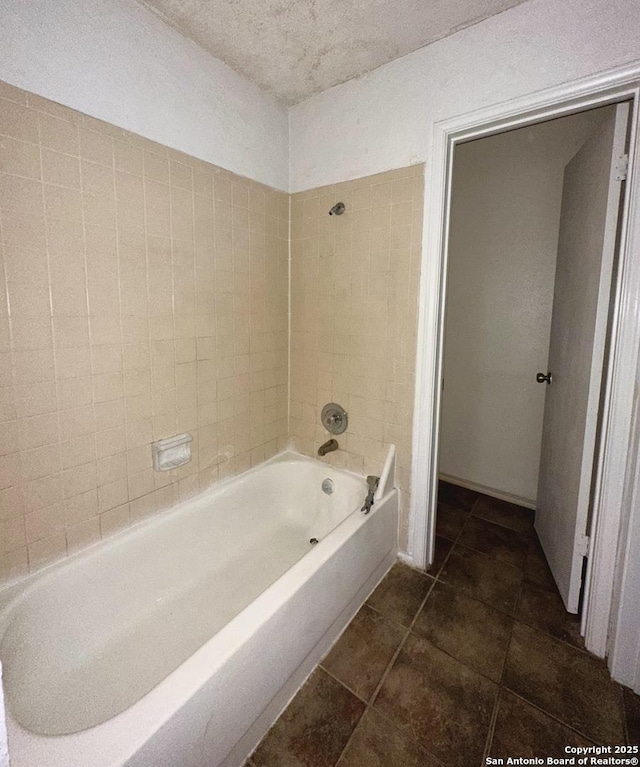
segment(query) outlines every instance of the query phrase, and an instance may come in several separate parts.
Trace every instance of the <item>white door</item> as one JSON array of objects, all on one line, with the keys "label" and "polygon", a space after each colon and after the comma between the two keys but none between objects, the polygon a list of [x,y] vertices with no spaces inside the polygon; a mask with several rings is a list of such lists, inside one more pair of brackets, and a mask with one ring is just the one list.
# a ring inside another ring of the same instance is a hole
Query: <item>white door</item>
[{"label": "white door", "polygon": [[597,424],[622,182],[621,158],[624,154],[629,107],[627,102],[609,108],[605,119],[565,168],[553,306],[548,371],[552,377],[546,393],[535,526],[567,611],[578,613],[584,556],[587,552],[587,526],[594,460]]}]

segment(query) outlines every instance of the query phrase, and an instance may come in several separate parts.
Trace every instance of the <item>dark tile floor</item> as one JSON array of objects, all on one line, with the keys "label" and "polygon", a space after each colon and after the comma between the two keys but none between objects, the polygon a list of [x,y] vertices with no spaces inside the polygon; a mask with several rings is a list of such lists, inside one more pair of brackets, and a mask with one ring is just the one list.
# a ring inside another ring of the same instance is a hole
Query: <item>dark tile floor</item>
[{"label": "dark tile floor", "polygon": [[565,746],[636,744],[640,743],[640,698],[611,681],[605,664],[585,651],[577,617],[566,614],[533,528],[533,512],[450,484],[440,483],[435,561],[427,575],[397,563],[383,580],[247,762],[250,767],[480,767],[487,757],[563,757]]}]

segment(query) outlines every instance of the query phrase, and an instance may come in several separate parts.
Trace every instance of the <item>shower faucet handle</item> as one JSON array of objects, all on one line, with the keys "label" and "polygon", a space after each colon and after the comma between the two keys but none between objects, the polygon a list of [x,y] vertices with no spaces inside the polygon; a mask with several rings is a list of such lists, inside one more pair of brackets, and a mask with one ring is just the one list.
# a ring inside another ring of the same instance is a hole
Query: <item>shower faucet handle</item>
[{"label": "shower faucet handle", "polygon": [[365,515],[369,513],[374,502],[374,495],[376,490],[377,490],[380,479],[378,476],[370,475],[365,478],[368,486],[368,492],[361,510]]},{"label": "shower faucet handle", "polygon": [[369,490],[375,492],[379,484],[380,478],[379,476],[371,475],[367,475],[366,479]]}]

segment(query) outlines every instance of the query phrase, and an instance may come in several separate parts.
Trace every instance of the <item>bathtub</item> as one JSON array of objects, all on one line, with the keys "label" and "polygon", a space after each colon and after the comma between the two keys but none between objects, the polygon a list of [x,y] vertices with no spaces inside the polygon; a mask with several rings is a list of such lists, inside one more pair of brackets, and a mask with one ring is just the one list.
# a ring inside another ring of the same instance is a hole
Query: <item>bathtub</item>
[{"label": "bathtub", "polygon": [[[241,765],[392,564],[397,554],[397,490],[386,492],[367,517],[359,511],[367,491],[364,479],[288,451],[232,480],[220,483],[201,495],[0,592],[0,656],[3,666],[11,767],[235,767]],[[323,492],[323,480],[328,479],[333,493]]]}]

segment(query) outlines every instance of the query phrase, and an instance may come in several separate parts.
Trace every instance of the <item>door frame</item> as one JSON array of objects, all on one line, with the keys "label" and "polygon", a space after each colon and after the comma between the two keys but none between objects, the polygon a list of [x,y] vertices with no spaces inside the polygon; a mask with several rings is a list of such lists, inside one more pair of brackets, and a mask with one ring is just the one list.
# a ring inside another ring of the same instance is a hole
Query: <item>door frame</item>
[{"label": "door frame", "polygon": [[603,658],[607,653],[619,534],[622,522],[629,517],[630,509],[624,489],[634,474],[628,475],[627,457],[631,446],[631,422],[636,371],[640,357],[640,198],[640,173],[633,173],[636,148],[639,142],[640,66],[623,67],[435,123],[433,127],[430,161],[426,165],[423,243],[418,314],[416,374],[413,427],[412,490],[409,513],[408,562],[423,569],[432,563],[436,521],[439,437],[443,356],[444,314],[448,258],[448,242],[453,153],[458,143],[625,100],[632,100],[628,174],[624,196],[615,293],[612,303],[610,348],[601,418],[602,439],[599,451],[590,534],[591,546],[586,578],[582,629],[588,649]]}]

